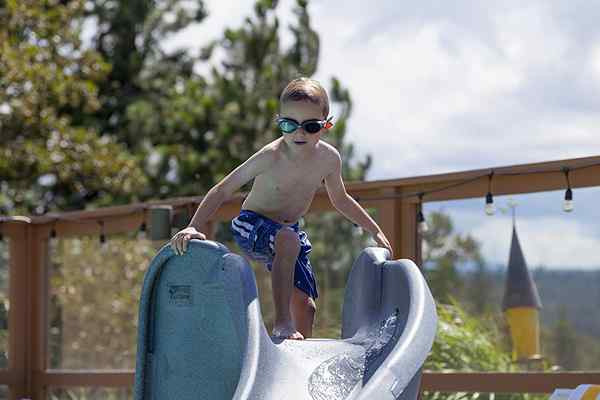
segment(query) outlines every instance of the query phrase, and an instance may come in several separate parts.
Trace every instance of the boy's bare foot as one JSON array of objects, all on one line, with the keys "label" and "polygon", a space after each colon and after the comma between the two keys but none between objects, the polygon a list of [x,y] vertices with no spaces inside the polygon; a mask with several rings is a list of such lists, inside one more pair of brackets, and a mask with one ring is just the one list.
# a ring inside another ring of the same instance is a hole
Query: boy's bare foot
[{"label": "boy's bare foot", "polygon": [[273,337],[278,338],[297,340],[304,340],[304,336],[299,332],[292,326],[286,325],[278,326],[273,328],[272,335]]}]

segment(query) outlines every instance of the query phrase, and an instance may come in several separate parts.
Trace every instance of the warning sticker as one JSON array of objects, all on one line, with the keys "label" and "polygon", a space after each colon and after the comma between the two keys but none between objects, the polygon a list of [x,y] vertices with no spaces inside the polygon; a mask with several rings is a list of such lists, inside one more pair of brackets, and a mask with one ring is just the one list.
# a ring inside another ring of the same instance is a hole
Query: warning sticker
[{"label": "warning sticker", "polygon": [[169,304],[177,306],[191,306],[193,303],[192,293],[192,289],[191,285],[177,284],[168,284],[169,296]]}]

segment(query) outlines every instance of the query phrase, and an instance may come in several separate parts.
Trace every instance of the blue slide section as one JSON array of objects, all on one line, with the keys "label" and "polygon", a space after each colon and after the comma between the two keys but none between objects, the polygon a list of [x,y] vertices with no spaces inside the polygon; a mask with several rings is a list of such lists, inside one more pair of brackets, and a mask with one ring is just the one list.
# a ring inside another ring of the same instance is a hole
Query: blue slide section
[{"label": "blue slide section", "polygon": [[376,247],[365,248],[354,263],[345,290],[341,339],[274,340],[269,337],[262,318],[254,273],[246,260],[218,242],[192,240],[185,255],[177,256],[166,244],[153,259],[145,275],[139,306],[137,354],[134,396],[135,400],[231,400],[316,400],[417,399],[422,367],[434,341],[437,319],[433,298],[417,266],[410,260],[388,260],[389,251]]}]

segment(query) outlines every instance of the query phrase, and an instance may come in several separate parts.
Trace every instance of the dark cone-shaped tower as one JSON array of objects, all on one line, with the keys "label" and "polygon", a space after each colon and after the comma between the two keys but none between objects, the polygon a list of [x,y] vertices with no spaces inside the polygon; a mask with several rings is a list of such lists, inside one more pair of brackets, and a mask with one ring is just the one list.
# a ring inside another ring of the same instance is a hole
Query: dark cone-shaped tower
[{"label": "dark cone-shaped tower", "polygon": [[540,359],[539,330],[539,319],[538,310],[542,307],[540,298],[536,287],[526,263],[520,244],[515,225],[513,224],[512,236],[505,290],[502,307],[510,328],[513,346],[513,361],[527,361]]},{"label": "dark cone-shaped tower", "polygon": [[505,312],[508,308],[523,307],[532,307],[538,309],[542,307],[540,298],[536,287],[526,263],[522,250],[516,229],[513,225],[511,245],[508,266],[506,284],[502,307]]}]

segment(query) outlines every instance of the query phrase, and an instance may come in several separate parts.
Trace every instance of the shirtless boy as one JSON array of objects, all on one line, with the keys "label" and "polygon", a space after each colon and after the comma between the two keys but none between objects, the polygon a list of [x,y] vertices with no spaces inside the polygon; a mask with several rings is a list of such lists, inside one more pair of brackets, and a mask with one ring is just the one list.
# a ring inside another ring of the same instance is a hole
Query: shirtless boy
[{"label": "shirtless boy", "polygon": [[391,245],[379,226],[353,198],[347,194],[341,177],[342,163],[339,152],[331,145],[320,139],[332,125],[329,117],[329,101],[325,90],[317,81],[306,78],[299,78],[290,82],[283,91],[280,98],[280,114],[277,121],[283,136],[266,145],[219,182],[204,197],[188,226],[173,236],[170,243],[175,253],[181,256],[186,250],[188,241],[192,239],[206,240],[206,236],[198,230],[224,202],[231,198],[240,187],[254,178],[252,189],[243,203],[240,215],[232,220],[231,227],[235,240],[247,255],[253,259],[263,262],[272,273],[272,287],[275,310],[273,336],[291,339],[303,339],[311,336],[316,306],[314,301],[318,295],[314,276],[308,256],[311,246],[305,232],[299,230],[298,220],[308,211],[315,193],[324,181],[328,195],[335,208],[347,218],[372,233],[377,244],[388,249],[393,257]]}]

